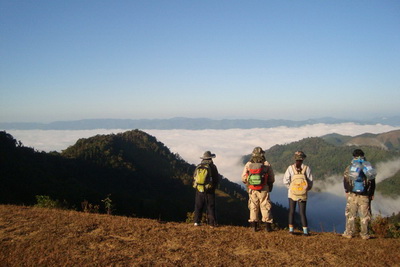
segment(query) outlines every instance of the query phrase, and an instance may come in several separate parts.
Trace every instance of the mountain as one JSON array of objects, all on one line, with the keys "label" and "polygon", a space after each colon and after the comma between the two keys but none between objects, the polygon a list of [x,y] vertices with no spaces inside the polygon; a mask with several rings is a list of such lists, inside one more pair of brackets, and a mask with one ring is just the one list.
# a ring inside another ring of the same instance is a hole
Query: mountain
[{"label": "mountain", "polygon": [[[0,132],[0,177],[2,186],[0,188],[0,203],[32,205],[36,200],[36,196],[48,196],[52,199],[58,200],[70,208],[81,210],[81,205],[86,202],[96,206],[103,206],[108,196],[112,201],[114,214],[143,217],[171,221],[186,221],[187,213],[193,211],[194,205],[194,190],[191,185],[195,166],[187,163],[178,155],[170,152],[168,148],[154,137],[138,130],[134,130],[118,134],[100,135],[89,138],[78,140],[75,145],[69,147],[61,153],[54,152],[48,153],[36,151],[32,148],[25,147],[6,132]],[[217,196],[217,213],[219,224],[247,225],[248,214],[247,201],[247,192],[238,185],[223,177],[216,192]],[[286,225],[287,210],[274,204],[273,214],[278,225]]]},{"label": "mountain", "polygon": [[334,145],[349,146],[371,146],[387,150],[395,150],[400,151],[400,130],[395,130],[389,132],[378,134],[367,133],[353,137],[349,136],[345,136],[337,134],[330,134],[321,137],[326,141]]},{"label": "mountain", "polygon": [[30,130],[34,129],[49,130],[79,130],[102,129],[186,129],[191,130],[214,129],[231,129],[236,128],[240,129],[263,128],[269,128],[282,126],[291,127],[297,127],[306,125],[323,123],[326,124],[352,123],[365,124],[384,124],[394,126],[400,126],[400,116],[395,116],[386,118],[377,118],[369,120],[349,120],[330,118],[325,118],[311,119],[299,121],[273,119],[269,120],[245,119],[227,119],[217,120],[202,118],[184,118],[180,117],[168,119],[88,119],[73,121],[59,121],[48,123],[0,123],[0,129],[7,130]]},{"label": "mountain", "polygon": [[357,237],[351,240],[346,239],[335,233],[313,233],[308,237],[297,235],[291,236],[284,230],[279,230],[268,233],[264,231],[254,232],[247,228],[236,226],[223,226],[215,228],[203,227],[195,227],[190,223],[162,222],[155,220],[60,210],[9,205],[0,205],[0,258],[1,266],[399,266],[399,240],[395,238],[386,238],[376,233],[374,238],[367,241]]}]

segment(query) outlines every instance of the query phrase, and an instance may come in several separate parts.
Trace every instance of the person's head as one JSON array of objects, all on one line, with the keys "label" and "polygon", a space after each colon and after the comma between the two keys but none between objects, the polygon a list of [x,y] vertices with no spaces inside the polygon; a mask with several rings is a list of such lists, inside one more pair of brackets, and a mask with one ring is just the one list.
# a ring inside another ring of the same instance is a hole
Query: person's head
[{"label": "person's head", "polygon": [[211,159],[216,157],[216,155],[211,153],[210,151],[205,151],[207,152],[204,152],[203,156],[199,158],[207,160],[211,160]]},{"label": "person's head", "polygon": [[364,156],[365,156],[363,151],[360,149],[355,149],[352,154],[354,158],[364,158]]},{"label": "person's head", "polygon": [[252,156],[264,156],[265,151],[260,147],[255,147],[252,152]]},{"label": "person's head", "polygon": [[295,161],[302,161],[306,158],[306,154],[302,151],[297,151],[294,153],[294,157]]},{"label": "person's head", "polygon": [[260,147],[255,147],[252,152],[251,159],[250,157],[250,162],[257,163],[263,163],[265,160],[265,155],[264,157],[265,151]]}]

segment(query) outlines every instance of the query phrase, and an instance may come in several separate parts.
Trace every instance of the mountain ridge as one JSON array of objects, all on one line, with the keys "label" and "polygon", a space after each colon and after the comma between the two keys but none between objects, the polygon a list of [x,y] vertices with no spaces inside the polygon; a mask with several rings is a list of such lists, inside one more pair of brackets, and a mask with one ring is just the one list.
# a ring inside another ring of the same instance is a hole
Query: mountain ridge
[{"label": "mountain ridge", "polygon": [[302,126],[322,123],[327,124],[354,123],[363,125],[370,124],[383,124],[393,126],[400,126],[400,116],[394,116],[392,117],[382,117],[365,120],[339,119],[328,117],[296,121],[292,120],[278,119],[271,119],[267,120],[257,119],[220,119],[220,120],[204,118],[193,118],[177,117],[169,119],[87,119],[68,121],[57,121],[48,123],[8,122],[0,122],[0,129],[7,130],[81,130],[104,129],[169,129],[184,129],[193,130],[216,129],[231,129],[236,128],[240,129],[261,128],[270,128],[283,126],[290,127],[298,127]]}]

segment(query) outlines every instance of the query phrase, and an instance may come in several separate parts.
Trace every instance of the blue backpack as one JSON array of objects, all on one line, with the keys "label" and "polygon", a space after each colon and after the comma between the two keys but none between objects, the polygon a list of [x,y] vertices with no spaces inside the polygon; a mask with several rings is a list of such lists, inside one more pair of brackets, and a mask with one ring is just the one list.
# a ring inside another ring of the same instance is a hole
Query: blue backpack
[{"label": "blue backpack", "polygon": [[354,159],[351,164],[349,170],[350,181],[353,187],[351,191],[357,193],[361,193],[365,192],[366,188],[367,181],[375,179],[376,174],[376,170],[373,168],[369,162],[364,160],[365,159],[357,158],[359,159]]}]

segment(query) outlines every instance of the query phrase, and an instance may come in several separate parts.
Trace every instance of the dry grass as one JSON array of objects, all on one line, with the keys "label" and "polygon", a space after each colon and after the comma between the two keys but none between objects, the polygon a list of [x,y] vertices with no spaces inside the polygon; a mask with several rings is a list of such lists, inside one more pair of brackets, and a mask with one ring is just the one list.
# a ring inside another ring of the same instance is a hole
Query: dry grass
[{"label": "dry grass", "polygon": [[255,233],[244,227],[222,226],[213,229],[206,226],[197,227],[183,223],[161,223],[154,220],[122,217],[61,210],[5,205],[0,205],[0,266],[195,266],[199,265],[206,266],[307,266],[311,265],[328,266],[399,266],[400,243],[398,239],[375,238],[367,241],[356,238],[349,240],[332,233],[313,233],[311,237],[289,236],[284,230],[268,233],[261,231]]}]

